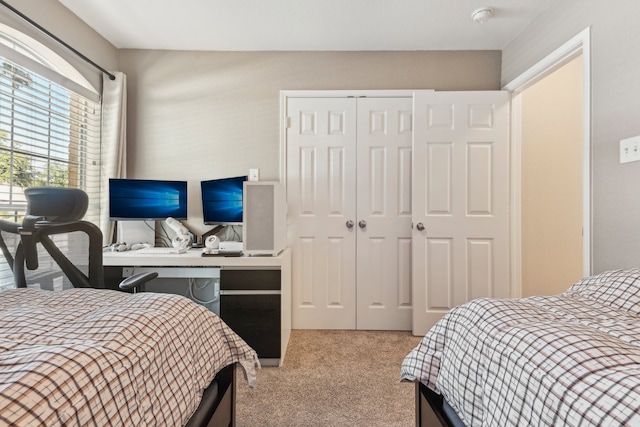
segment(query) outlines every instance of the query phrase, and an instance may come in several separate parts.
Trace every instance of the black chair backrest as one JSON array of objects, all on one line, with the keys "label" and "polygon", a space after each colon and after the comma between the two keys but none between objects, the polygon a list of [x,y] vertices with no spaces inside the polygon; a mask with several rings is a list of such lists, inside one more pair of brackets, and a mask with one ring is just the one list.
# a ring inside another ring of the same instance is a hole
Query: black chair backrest
[{"label": "black chair backrest", "polygon": [[55,187],[29,187],[24,192],[28,202],[27,211],[27,215],[32,216],[43,217],[45,221],[58,223],[80,221],[84,216],[88,208],[88,195],[82,190],[73,188]]}]

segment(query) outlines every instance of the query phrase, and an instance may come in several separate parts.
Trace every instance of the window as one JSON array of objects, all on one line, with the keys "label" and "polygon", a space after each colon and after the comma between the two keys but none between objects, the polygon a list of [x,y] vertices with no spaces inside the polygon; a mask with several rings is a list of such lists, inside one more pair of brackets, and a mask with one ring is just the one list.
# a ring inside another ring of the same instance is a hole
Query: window
[{"label": "window", "polygon": [[[26,211],[26,203],[23,192],[25,188],[32,186],[62,186],[84,189],[89,195],[90,205],[85,219],[98,224],[99,218],[100,180],[100,105],[98,101],[82,95],[23,65],[0,55],[0,219],[16,222],[20,222]],[[0,254],[0,290],[14,285],[11,272],[4,258]]]}]

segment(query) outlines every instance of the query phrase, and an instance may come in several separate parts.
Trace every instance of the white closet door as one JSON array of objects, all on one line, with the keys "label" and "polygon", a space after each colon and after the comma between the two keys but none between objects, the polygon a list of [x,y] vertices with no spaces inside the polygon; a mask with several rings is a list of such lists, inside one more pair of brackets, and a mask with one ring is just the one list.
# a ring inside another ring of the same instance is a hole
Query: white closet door
[{"label": "white closet door", "polygon": [[509,96],[507,92],[418,92],[414,93],[413,176],[413,306],[413,334],[422,335],[451,308],[478,297],[510,297],[509,274],[509,159],[508,116]]},{"label": "white closet door", "polygon": [[357,175],[357,314],[356,329],[383,330],[411,330],[412,318],[411,285],[411,216],[412,98],[358,98]]},{"label": "white closet door", "polygon": [[356,98],[289,98],[287,108],[290,123],[287,129],[287,195],[289,206],[289,227],[292,256],[292,327],[302,329],[355,329],[356,325],[356,227],[347,225],[356,223]]}]

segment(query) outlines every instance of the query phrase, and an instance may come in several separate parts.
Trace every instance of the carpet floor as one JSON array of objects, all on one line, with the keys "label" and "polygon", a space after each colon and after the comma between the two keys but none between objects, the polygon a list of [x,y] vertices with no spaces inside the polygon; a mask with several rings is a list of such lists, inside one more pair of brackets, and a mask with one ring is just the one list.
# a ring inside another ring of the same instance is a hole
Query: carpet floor
[{"label": "carpet floor", "polygon": [[238,378],[236,413],[236,427],[301,426],[411,426],[415,424],[415,394],[414,383],[400,383],[400,365],[407,353],[419,343],[421,337],[416,337],[407,332],[373,331],[293,330],[282,367],[264,367],[257,372],[257,388],[250,389],[242,377]]}]

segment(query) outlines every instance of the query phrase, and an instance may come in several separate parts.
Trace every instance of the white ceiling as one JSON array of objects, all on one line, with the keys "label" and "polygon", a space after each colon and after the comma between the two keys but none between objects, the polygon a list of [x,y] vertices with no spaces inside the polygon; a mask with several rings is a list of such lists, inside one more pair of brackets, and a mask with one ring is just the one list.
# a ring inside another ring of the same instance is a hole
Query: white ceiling
[{"label": "white ceiling", "polygon": [[[273,50],[325,50],[348,51],[371,50],[501,50],[546,8],[552,0],[247,0],[58,0],[118,48],[147,49],[244,51]],[[494,17],[482,25],[471,20],[471,12],[482,6],[490,6],[494,11]]]}]

